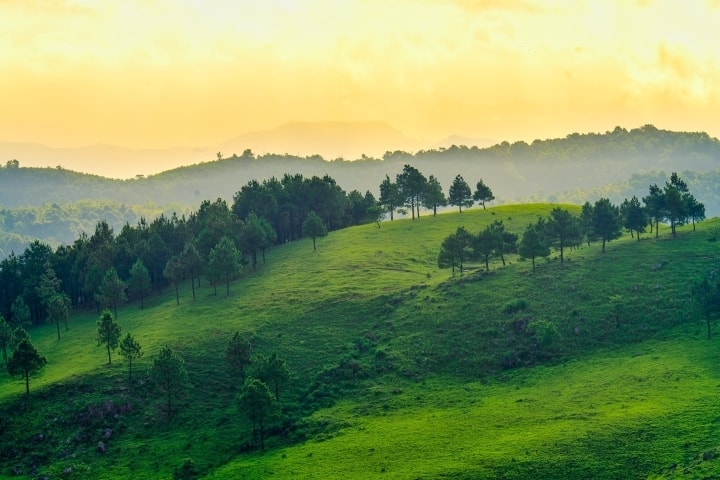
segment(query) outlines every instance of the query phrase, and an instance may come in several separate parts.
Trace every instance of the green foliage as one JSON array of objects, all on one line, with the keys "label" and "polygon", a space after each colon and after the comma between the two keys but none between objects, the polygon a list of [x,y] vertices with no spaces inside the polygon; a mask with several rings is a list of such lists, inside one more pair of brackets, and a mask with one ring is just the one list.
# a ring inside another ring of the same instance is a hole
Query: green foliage
[{"label": "green foliage", "polygon": [[142,358],[143,354],[141,346],[137,340],[128,332],[119,345],[120,355],[124,357],[128,362],[128,370],[129,380],[132,381],[132,365],[135,360]]},{"label": "green foliage", "polygon": [[474,201],[479,203],[483,206],[483,210],[487,209],[486,208],[486,203],[494,200],[495,198],[489,186],[485,185],[482,179],[477,182],[475,191],[472,197]]},{"label": "green foliage", "polygon": [[241,256],[234,243],[228,236],[223,236],[217,245],[211,249],[207,266],[207,273],[208,277],[213,284],[223,279],[226,284],[226,296],[230,295],[230,281],[242,270],[241,260]]},{"label": "green foliage", "polygon": [[318,215],[314,211],[310,211],[307,216],[304,222],[302,227],[303,235],[306,236],[311,237],[313,241],[313,249],[316,250],[316,237],[323,237],[327,235],[327,229]]},{"label": "green foliage", "polygon": [[183,359],[168,346],[164,346],[154,359],[149,374],[152,381],[160,390],[164,392],[166,399],[166,410],[169,422],[172,418],[173,413],[172,402],[187,387],[187,373],[185,368]]},{"label": "green foliage", "polygon": [[254,369],[253,370],[253,376],[257,378],[269,386],[273,389],[276,401],[280,401],[280,387],[286,385],[290,378],[290,373],[288,368],[284,359],[278,358],[276,352],[269,356],[261,355],[256,356],[253,360]]},{"label": "green foliage", "polygon": [[46,300],[47,317],[51,324],[55,324],[57,329],[57,338],[60,339],[60,324],[64,322],[67,330],[67,320],[70,315],[70,300],[65,293],[59,293],[53,295]]},{"label": "green foliage", "polygon": [[245,383],[242,390],[237,397],[238,407],[251,421],[253,428],[253,438],[257,438],[256,444],[258,442],[261,449],[265,449],[265,431],[267,420],[274,412],[275,408],[272,395],[267,384],[256,378],[249,378]]},{"label": "green foliage", "polygon": [[97,322],[97,339],[98,345],[105,345],[107,349],[108,359],[108,364],[112,364],[111,357],[111,351],[117,348],[121,333],[121,328],[113,316],[112,312],[108,309],[105,309]]},{"label": "green foliage", "polygon": [[528,331],[532,333],[540,348],[545,349],[549,347],[554,343],[558,336],[558,333],[553,322],[545,320],[536,320],[529,323],[527,327]]},{"label": "green foliage", "polygon": [[0,313],[0,348],[3,354],[3,363],[7,365],[8,356],[7,352],[9,348],[13,345],[15,336],[14,331],[12,327]]},{"label": "green foliage", "polygon": [[128,288],[130,295],[137,296],[140,298],[141,309],[144,308],[144,298],[151,292],[151,282],[148,270],[143,263],[141,259],[137,259],[133,264],[130,271],[130,277],[128,283]]},{"label": "green foliage", "polygon": [[127,286],[119,277],[115,268],[110,266],[105,272],[103,276],[102,282],[95,297],[96,301],[101,309],[112,308],[117,318],[117,307],[125,303],[127,299],[126,294]]},{"label": "green foliage", "polygon": [[459,212],[462,213],[462,208],[464,207],[468,208],[472,206],[473,202],[471,195],[471,191],[470,187],[461,175],[459,173],[453,181],[449,189],[448,204],[459,207]]},{"label": "green foliage", "polygon": [[245,368],[252,364],[252,347],[249,338],[241,335],[240,332],[235,332],[228,345],[226,353],[226,360],[233,374],[237,373],[243,379],[245,375]]},{"label": "green foliage", "polygon": [[505,314],[512,314],[527,308],[527,301],[523,298],[515,298],[505,303],[502,308],[502,312]]},{"label": "green foliage", "polygon": [[40,356],[33,344],[28,339],[24,339],[16,346],[11,357],[7,363],[7,368],[10,375],[22,375],[25,380],[26,394],[29,394],[29,376],[39,372],[47,363],[45,357]]}]

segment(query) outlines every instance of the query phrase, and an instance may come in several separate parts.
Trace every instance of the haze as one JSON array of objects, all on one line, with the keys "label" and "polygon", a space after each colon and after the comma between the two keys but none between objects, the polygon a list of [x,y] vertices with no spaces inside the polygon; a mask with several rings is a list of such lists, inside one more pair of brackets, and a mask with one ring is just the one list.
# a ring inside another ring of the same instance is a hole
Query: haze
[{"label": "haze", "polygon": [[[618,124],[630,128],[650,123],[662,128],[719,134],[717,116],[720,106],[720,45],[715,34],[720,21],[720,1],[671,2],[550,2],[479,0],[255,1],[209,2],[174,0],[107,2],[60,0],[0,0],[0,141],[31,142],[57,147],[77,147],[101,143],[132,148],[200,147],[212,150],[243,133],[275,129],[289,122],[381,122],[427,148],[448,136],[514,141],[563,136],[571,132],[606,131]],[[98,166],[112,176],[110,163]],[[32,164],[32,158],[18,158],[24,166]]]}]

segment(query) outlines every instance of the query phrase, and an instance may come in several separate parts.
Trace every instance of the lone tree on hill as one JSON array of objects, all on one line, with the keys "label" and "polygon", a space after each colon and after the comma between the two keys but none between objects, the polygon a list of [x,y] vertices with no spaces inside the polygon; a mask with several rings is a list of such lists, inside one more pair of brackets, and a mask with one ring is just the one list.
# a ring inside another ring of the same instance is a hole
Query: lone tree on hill
[{"label": "lone tree on hill", "polygon": [[26,388],[26,394],[29,394],[29,377],[43,368],[47,363],[45,357],[40,356],[36,349],[28,339],[23,339],[16,347],[12,355],[7,364],[8,371],[12,376],[17,375],[22,375],[25,380]]},{"label": "lone tree on hill", "polygon": [[696,279],[691,283],[690,292],[695,302],[705,315],[707,326],[707,335],[709,340],[711,337],[711,316],[720,312],[720,282],[716,279],[707,274]]},{"label": "lone tree on hill", "polygon": [[458,174],[453,181],[449,189],[448,200],[448,204],[459,207],[459,213],[462,213],[462,208],[465,207],[469,208],[473,205],[472,194],[471,190],[469,186],[462,176]]},{"label": "lone tree on hill", "polygon": [[537,223],[528,224],[518,246],[518,251],[521,258],[526,259],[528,258],[532,260],[533,274],[536,269],[535,259],[539,257],[546,257],[550,255],[550,250],[544,239],[544,232],[545,226],[544,221],[541,217]]},{"label": "lone tree on hill", "polygon": [[579,221],[581,233],[584,237],[587,243],[588,248],[591,242],[592,241],[596,240],[595,235],[593,229],[593,206],[587,201],[583,204]]},{"label": "lone tree on hill", "polygon": [[183,389],[187,381],[187,375],[182,358],[172,350],[169,346],[165,346],[154,360],[150,372],[150,377],[156,386],[161,390],[165,392],[167,405],[168,422],[172,417],[172,401]]},{"label": "lone tree on hill", "polygon": [[260,448],[264,450],[265,427],[267,419],[273,414],[275,410],[271,393],[268,385],[256,378],[249,378],[243,386],[242,392],[237,397],[238,406],[240,411],[245,413],[252,424],[253,428],[253,439],[255,444],[259,443]]},{"label": "lone tree on hill", "polygon": [[142,357],[143,354],[140,343],[128,332],[119,345],[120,355],[128,360],[129,372],[129,380],[132,381],[132,365],[133,361]]},{"label": "lone tree on hill", "polygon": [[602,241],[602,252],[605,253],[605,243],[621,236],[621,226],[619,208],[615,206],[606,198],[600,198],[595,204],[593,208],[592,225],[592,229]]},{"label": "lone tree on hill", "polygon": [[238,372],[240,377],[244,379],[245,373],[245,368],[251,364],[252,348],[250,341],[247,337],[241,336],[239,332],[235,332],[228,346],[226,354],[226,359],[233,373]]},{"label": "lone tree on hill", "polygon": [[97,335],[98,345],[105,344],[107,348],[108,360],[108,364],[111,364],[111,351],[117,348],[119,339],[121,334],[121,328],[117,321],[113,318],[113,314],[109,309],[105,309],[102,313],[100,318],[97,322]]},{"label": "lone tree on hill", "polygon": [[131,295],[138,295],[140,299],[141,310],[144,308],[144,298],[151,292],[151,282],[148,270],[140,259],[137,259],[133,264],[130,270],[128,289]]},{"label": "lone tree on hill", "polygon": [[486,186],[481,178],[476,185],[476,189],[473,195],[473,200],[479,203],[483,206],[483,210],[487,209],[486,208],[485,203],[494,200],[495,198],[493,195],[492,190],[487,185]]},{"label": "lone tree on hill", "polygon": [[310,211],[307,216],[307,217],[302,226],[303,235],[311,237],[313,241],[313,249],[316,250],[316,237],[322,237],[327,235],[327,229],[323,223],[321,219],[314,211]]}]

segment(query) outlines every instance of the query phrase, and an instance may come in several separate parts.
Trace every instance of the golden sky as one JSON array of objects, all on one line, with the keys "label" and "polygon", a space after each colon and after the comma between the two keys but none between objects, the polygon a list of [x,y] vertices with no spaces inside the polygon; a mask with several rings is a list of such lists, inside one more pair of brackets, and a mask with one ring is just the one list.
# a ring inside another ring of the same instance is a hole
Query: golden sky
[{"label": "golden sky", "polygon": [[270,129],[290,121],[385,121],[412,138],[435,140],[454,134],[513,141],[560,136],[573,132],[603,132],[620,125],[631,129],[647,123],[674,130],[701,130],[720,137],[720,0],[674,1],[346,0],[257,0],[211,1],[189,0],[0,0],[0,140],[71,146],[105,143],[130,147],[203,146],[217,144],[246,132]]}]

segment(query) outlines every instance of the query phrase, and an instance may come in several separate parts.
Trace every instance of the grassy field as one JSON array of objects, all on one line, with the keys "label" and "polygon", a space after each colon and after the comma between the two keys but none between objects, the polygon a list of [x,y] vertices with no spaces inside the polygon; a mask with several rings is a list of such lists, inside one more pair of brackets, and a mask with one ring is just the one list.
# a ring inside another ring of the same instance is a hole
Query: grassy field
[{"label": "grassy field", "polygon": [[[519,235],[528,223],[548,214],[553,205],[524,205],[492,208],[351,228],[320,238],[315,252],[309,239],[270,250],[267,262],[232,284],[230,297],[203,284],[193,302],[189,284],[182,286],[179,307],[171,290],[151,299],[144,310],[133,304],[119,310],[118,321],[142,343],[146,356],[138,362],[134,385],[127,384],[127,367],[119,356],[108,366],[105,350],[95,342],[96,311],[76,314],[59,341],[50,325],[31,330],[33,341],[49,364],[31,383],[31,398],[24,397],[24,383],[0,372],[0,427],[15,439],[0,444],[0,476],[16,467],[26,474],[63,478],[168,478],[189,457],[208,478],[595,478],[702,477],[714,475],[714,453],[718,443],[718,355],[715,340],[706,340],[704,321],[694,312],[688,293],[688,279],[719,265],[719,243],[708,242],[708,230],[720,226],[718,219],[682,229],[675,239],[662,229],[660,239],[626,237],[610,243],[603,255],[598,244],[568,252],[565,265],[554,258],[541,262],[533,276],[530,264],[511,255],[505,268],[496,260],[487,274],[475,264],[461,277],[436,267],[440,241],[462,224],[473,232],[498,219]],[[293,377],[281,396],[282,414],[274,420],[265,453],[250,449],[251,428],[234,401],[240,381],[228,372],[223,353],[234,330],[252,335],[256,353],[276,353],[287,361]],[[144,377],[153,356],[167,343],[184,357],[190,380],[173,422],[167,423],[161,398]],[[96,452],[99,440],[107,445],[107,453]],[[359,368],[357,375],[348,373],[351,361]]]}]

